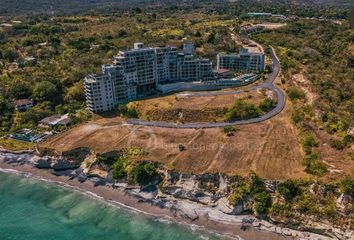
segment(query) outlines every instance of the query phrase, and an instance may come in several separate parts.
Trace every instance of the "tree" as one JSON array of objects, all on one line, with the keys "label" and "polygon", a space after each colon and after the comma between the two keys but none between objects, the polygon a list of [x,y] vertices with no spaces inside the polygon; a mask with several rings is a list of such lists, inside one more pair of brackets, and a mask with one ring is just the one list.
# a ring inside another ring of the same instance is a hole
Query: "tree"
[{"label": "tree", "polygon": [[57,103],[59,98],[61,97],[56,85],[48,81],[44,81],[36,84],[36,85],[33,92],[33,96],[35,100],[40,102],[47,101],[54,103]]},{"label": "tree", "polygon": [[257,213],[262,214],[267,214],[269,209],[272,205],[272,200],[271,196],[269,192],[261,192],[254,195],[255,204],[254,206]]},{"label": "tree", "polygon": [[260,115],[260,110],[253,105],[253,104],[246,101],[242,99],[238,99],[238,101],[237,99],[233,108],[232,108],[226,113],[225,118],[228,121],[232,120],[247,119],[256,117]]},{"label": "tree", "polygon": [[297,182],[293,180],[286,180],[286,181],[279,184],[277,189],[279,193],[283,196],[286,201],[291,201],[297,196],[301,194],[301,190]]},{"label": "tree", "polygon": [[134,181],[140,185],[145,185],[151,182],[156,175],[157,175],[157,171],[155,165],[152,163],[139,163],[139,164],[135,166],[132,173],[133,173],[133,177]]},{"label": "tree", "polygon": [[21,99],[30,97],[32,93],[31,94],[31,90],[30,85],[24,82],[16,82],[18,83],[13,83],[15,84],[11,86],[10,91],[12,97],[16,99]]},{"label": "tree", "polygon": [[10,61],[8,62],[12,62],[18,58],[19,56],[16,50],[12,49],[6,49],[2,51],[2,55],[4,59]]},{"label": "tree", "polygon": [[65,101],[69,102],[78,101],[76,102],[81,102],[85,100],[85,97],[84,90],[82,82],[77,82],[71,87],[67,90],[67,92],[65,96]]},{"label": "tree", "polygon": [[269,209],[272,205],[272,200],[271,196],[266,187],[265,183],[256,175],[252,175],[251,178],[251,182],[250,191],[253,196],[254,200],[254,207],[257,213],[260,214],[267,214]]},{"label": "tree", "polygon": [[297,87],[290,87],[287,89],[287,93],[289,97],[292,101],[299,99],[303,99],[305,98],[305,94],[303,90]]},{"label": "tree", "polygon": [[113,165],[112,174],[114,179],[120,179],[126,176],[127,176],[126,165],[128,161],[126,157],[120,156],[117,160]]},{"label": "tree", "polygon": [[0,132],[5,132],[11,127],[12,121],[12,117],[13,109],[8,100],[7,100],[2,96],[0,94],[0,128],[1,126]]},{"label": "tree", "polygon": [[259,107],[263,112],[267,112],[269,111],[273,108],[274,108],[275,103],[273,99],[269,98],[264,99],[259,105]]}]

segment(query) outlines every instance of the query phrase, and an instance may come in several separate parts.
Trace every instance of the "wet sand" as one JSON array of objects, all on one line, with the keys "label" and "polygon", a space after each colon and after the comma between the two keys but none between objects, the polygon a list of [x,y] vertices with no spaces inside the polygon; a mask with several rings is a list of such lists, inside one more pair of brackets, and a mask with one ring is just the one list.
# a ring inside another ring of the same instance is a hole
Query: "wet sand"
[{"label": "wet sand", "polygon": [[193,221],[179,216],[172,211],[166,208],[161,208],[151,204],[142,201],[135,197],[130,195],[119,189],[114,189],[108,186],[94,186],[91,181],[86,181],[81,183],[76,179],[70,180],[69,177],[53,175],[50,171],[37,168],[28,164],[16,165],[10,164],[0,161],[0,169],[14,170],[19,172],[22,174],[30,174],[30,177],[35,178],[78,191],[91,197],[122,208],[127,209],[137,214],[143,214],[149,217],[161,220],[169,220],[190,227],[204,231],[216,233],[232,239],[238,236],[246,240],[274,240],[291,239],[272,233],[258,230],[251,226],[248,226],[247,230],[242,230],[240,223],[223,223],[214,221],[208,218],[207,216],[201,217]]}]

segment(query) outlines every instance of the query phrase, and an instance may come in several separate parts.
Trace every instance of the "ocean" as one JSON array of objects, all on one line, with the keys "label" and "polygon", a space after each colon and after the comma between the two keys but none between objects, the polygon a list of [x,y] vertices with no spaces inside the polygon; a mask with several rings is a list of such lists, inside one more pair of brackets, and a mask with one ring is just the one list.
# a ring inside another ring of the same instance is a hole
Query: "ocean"
[{"label": "ocean", "polygon": [[200,231],[196,231],[180,225],[166,221],[159,221],[155,219],[107,204],[103,202],[85,195],[76,191],[58,186],[52,183],[48,183],[43,181],[18,175],[0,172],[0,240],[7,240],[124,240],[170,240],[215,239],[219,239],[217,236],[208,234]]}]

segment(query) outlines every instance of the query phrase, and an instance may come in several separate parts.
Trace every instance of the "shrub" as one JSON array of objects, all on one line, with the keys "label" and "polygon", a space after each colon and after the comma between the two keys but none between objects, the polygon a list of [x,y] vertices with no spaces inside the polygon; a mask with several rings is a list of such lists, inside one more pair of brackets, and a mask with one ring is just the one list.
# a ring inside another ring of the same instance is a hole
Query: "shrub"
[{"label": "shrub", "polygon": [[287,92],[288,96],[292,101],[300,99],[304,99],[305,97],[305,95],[304,91],[300,88],[293,86],[295,87],[289,87],[286,92]]},{"label": "shrub", "polygon": [[138,118],[139,115],[137,110],[136,109],[132,107],[128,107],[128,105],[127,104],[123,104],[119,106],[118,110],[121,115],[125,117],[132,118]]},{"label": "shrub", "polygon": [[249,193],[249,187],[244,181],[240,181],[233,187],[233,191],[231,195],[229,197],[229,203],[232,205],[236,205],[239,201],[243,199],[246,194]]},{"label": "shrub", "polygon": [[302,191],[301,190],[297,182],[293,180],[286,180],[286,181],[279,184],[277,189],[279,193],[283,196],[286,201],[292,201],[296,196],[300,195]]},{"label": "shrub", "polygon": [[99,163],[102,163],[108,166],[112,166],[116,161],[117,160],[116,157],[107,155],[105,154],[97,154],[97,160],[95,160]]},{"label": "shrub", "polygon": [[291,117],[294,123],[297,124],[303,121],[305,117],[305,116],[304,112],[299,109],[295,109],[292,113]]},{"label": "shrub", "polygon": [[309,194],[303,194],[301,198],[298,202],[298,210],[302,213],[311,214],[315,214],[313,215],[319,214],[320,211],[316,205],[316,202],[314,198],[308,193]]},{"label": "shrub", "polygon": [[232,108],[226,113],[225,118],[228,121],[235,120],[239,120],[252,118],[257,117],[260,115],[260,109],[255,107],[253,104],[246,101],[242,99],[238,99],[238,101],[237,99],[233,108]]},{"label": "shrub", "polygon": [[337,150],[343,150],[345,146],[343,142],[337,139],[331,139],[330,141],[330,145],[331,147],[336,149]]},{"label": "shrub", "polygon": [[181,152],[184,151],[186,149],[184,145],[183,144],[179,144],[178,147],[180,152],[181,150]]},{"label": "shrub", "polygon": [[314,152],[312,152],[312,153],[305,157],[305,172],[319,176],[320,176],[324,175],[327,171],[327,167],[324,163],[319,160],[320,157],[318,153]]},{"label": "shrub", "polygon": [[277,204],[273,204],[271,210],[271,214],[274,216],[280,216],[288,218],[293,218],[295,214],[294,213],[292,209],[290,204],[283,204],[275,203]]},{"label": "shrub", "polygon": [[254,197],[255,203],[255,209],[257,213],[262,214],[267,214],[269,209],[272,205],[272,201],[271,196],[269,192],[259,192],[261,193],[257,193]]},{"label": "shrub", "polygon": [[310,154],[312,152],[312,148],[314,147],[318,147],[319,145],[318,141],[316,140],[314,136],[308,133],[303,139],[302,144],[304,150],[306,154]]},{"label": "shrub", "polygon": [[122,156],[120,157],[118,157],[117,161],[113,164],[112,175],[113,175],[113,179],[120,179],[126,176],[127,176],[126,166],[128,162],[128,159]]},{"label": "shrub", "polygon": [[274,100],[270,98],[268,98],[264,99],[259,105],[259,107],[263,112],[267,112],[274,108],[275,104],[275,101]]},{"label": "shrub", "polygon": [[354,143],[354,136],[350,135],[346,135],[343,139],[343,142],[345,146],[349,146],[350,144]]},{"label": "shrub", "polygon": [[146,185],[150,183],[153,179],[154,177],[158,175],[157,170],[155,164],[151,163],[140,163],[134,167],[132,171],[133,180],[140,185]]},{"label": "shrub", "polygon": [[354,176],[346,176],[341,182],[341,188],[342,192],[347,194],[351,196],[352,197],[354,197]]},{"label": "shrub", "polygon": [[236,132],[237,129],[236,126],[226,126],[228,127],[224,127],[223,132],[224,130],[224,133],[228,136],[232,136],[234,132]]},{"label": "shrub", "polygon": [[250,192],[252,193],[255,203],[254,202],[254,207],[257,213],[262,214],[267,214],[269,209],[272,205],[272,201],[271,196],[266,187],[264,183],[258,176],[254,175],[252,176],[251,177],[251,181]]}]

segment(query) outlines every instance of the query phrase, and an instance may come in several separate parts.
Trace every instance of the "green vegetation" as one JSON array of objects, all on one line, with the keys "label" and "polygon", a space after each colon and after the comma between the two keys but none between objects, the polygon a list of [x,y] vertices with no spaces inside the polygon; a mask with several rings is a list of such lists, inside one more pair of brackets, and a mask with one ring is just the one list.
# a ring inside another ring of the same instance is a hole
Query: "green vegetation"
[{"label": "green vegetation", "polygon": [[272,205],[272,200],[271,196],[269,192],[266,188],[265,184],[258,176],[254,175],[252,177],[251,175],[251,180],[250,191],[254,198],[255,203],[254,207],[256,212],[259,214],[267,214],[269,210],[269,209]]},{"label": "green vegetation", "polygon": [[229,109],[229,110],[225,115],[225,120],[227,121],[240,120],[252,118],[257,117],[260,115],[260,110],[253,105],[253,104],[242,99],[237,99],[233,108]]},{"label": "green vegetation", "polygon": [[341,188],[343,192],[349,195],[354,198],[354,175],[350,175],[352,176],[346,176],[341,182]]},{"label": "green vegetation", "polygon": [[131,107],[127,107],[129,106],[125,104],[121,104],[123,105],[120,105],[118,110],[121,116],[128,118],[137,118],[139,117],[139,113],[138,112],[135,108]]},{"label": "green vegetation", "polygon": [[[275,202],[271,208],[270,215],[273,219],[287,221],[294,223],[303,221],[304,217],[314,216],[318,218],[325,219],[336,224],[343,224],[348,219],[337,210],[336,201],[341,192],[337,184],[326,184],[314,181],[298,180],[288,180],[277,185],[277,191],[278,194],[275,198]],[[352,209],[351,205],[347,205],[348,211]],[[347,186],[350,190],[351,187],[349,183]]]},{"label": "green vegetation", "polygon": [[154,163],[144,162],[139,162],[138,164],[133,167],[132,172],[133,180],[140,185],[145,185],[151,182],[158,175],[156,167]]},{"label": "green vegetation", "polygon": [[184,151],[186,148],[183,144],[179,144],[178,147],[180,152]]},{"label": "green vegetation", "polygon": [[227,126],[226,128],[225,126],[223,130],[226,135],[230,137],[231,135],[232,137],[237,130],[237,127],[235,126]]},{"label": "green vegetation", "polygon": [[327,171],[327,167],[321,160],[320,155],[319,153],[314,151],[313,148],[319,146],[318,142],[312,134],[308,132],[304,132],[305,136],[303,137],[302,144],[303,149],[306,155],[304,161],[305,171],[311,174],[319,176],[323,176]]},{"label": "green vegetation", "polygon": [[[338,24],[328,21],[307,20],[303,19],[288,24],[286,27],[278,29],[274,31],[266,31],[254,34],[253,37],[257,40],[267,45],[270,44],[276,47],[282,66],[282,73],[285,79],[289,80],[291,86],[287,90],[290,99],[304,99],[304,92],[299,88],[293,86],[299,84],[294,82],[292,76],[299,73],[303,74],[310,82],[310,90],[318,95],[319,101],[313,102],[313,107],[319,111],[321,120],[329,134],[343,135],[353,123],[353,116],[352,106],[354,101],[353,90],[354,86],[352,80],[354,73],[354,68],[350,67],[353,57],[352,45],[353,43],[353,33],[348,23]],[[298,111],[293,114],[294,122],[299,123],[303,118],[302,113]],[[303,103],[299,102],[296,107],[299,108]],[[320,121],[314,121],[314,124],[318,125]],[[310,119],[306,119],[307,124]]]},{"label": "green vegetation", "polygon": [[[258,106],[256,106],[250,102],[244,99],[237,99],[235,102],[234,106],[227,111],[224,117],[226,121],[243,120],[257,117],[267,112],[268,112],[275,107],[276,103],[273,99],[269,98],[265,98]],[[226,131],[231,130],[233,129],[226,129]],[[224,132],[226,133],[224,128]]]},{"label": "green vegetation", "polygon": [[130,148],[125,150],[122,152],[110,152],[102,154],[98,154],[96,158],[96,163],[102,166],[107,171],[111,169],[112,173],[113,179],[118,180],[126,179],[130,182],[139,184],[140,185],[144,185],[148,184],[153,180],[159,176],[157,169],[157,164],[152,162],[144,161],[141,160],[145,153],[142,149],[136,148]]},{"label": "green vegetation", "polygon": [[112,170],[112,174],[113,178],[117,180],[127,176],[127,166],[129,162],[127,158],[123,156],[120,156],[113,165]]},{"label": "green vegetation", "polygon": [[[85,108],[84,90],[82,84],[84,78],[87,74],[100,71],[101,64],[110,62],[112,57],[120,50],[130,48],[134,42],[143,40],[147,46],[168,44],[180,47],[186,42],[195,42],[199,56],[214,58],[218,52],[235,52],[239,48],[230,37],[230,29],[235,28],[236,22],[232,19],[226,19],[221,15],[213,15],[202,13],[194,14],[193,10],[171,14],[177,11],[166,9],[159,14],[135,10],[127,10],[128,15],[118,14],[103,14],[90,12],[90,15],[80,14],[73,16],[54,15],[49,18],[45,16],[29,16],[21,18],[22,23],[13,23],[13,27],[3,28],[0,33],[0,135],[25,127],[34,128],[42,117],[52,114],[69,114],[74,115]],[[11,101],[22,98],[32,98],[35,102],[36,108],[29,113],[19,114],[11,107]],[[135,109],[123,106],[120,113],[126,117],[138,117],[139,113]],[[25,63],[24,58],[32,56],[36,60],[30,63]],[[12,22],[10,18],[3,21]],[[30,119],[30,123],[25,122]]]},{"label": "green vegetation", "polygon": [[298,182],[293,180],[286,180],[286,181],[279,184],[278,187],[278,191],[284,198],[287,202],[290,202],[296,197],[302,193],[300,188]]},{"label": "green vegetation", "polygon": [[251,174],[248,178],[244,179],[238,177],[237,180],[233,186],[233,190],[230,196],[229,195],[229,200],[230,204],[234,205],[245,199],[246,196],[252,196],[254,204],[253,207],[254,211],[258,214],[266,215],[268,213],[269,209],[272,205],[272,199],[271,195],[267,189],[264,182],[255,174]]},{"label": "green vegetation", "polygon": [[300,99],[304,99],[305,98],[305,94],[303,90],[301,88],[295,87],[289,87],[287,90],[288,97],[293,101],[296,100]]},{"label": "green vegetation", "polygon": [[276,103],[273,99],[269,98],[265,98],[259,105],[260,110],[264,112],[264,113],[268,112],[274,108],[276,104]]},{"label": "green vegetation", "polygon": [[249,187],[250,188],[248,184],[240,179],[233,187],[233,190],[230,196],[229,197],[229,201],[231,205],[235,205],[239,203],[242,199],[243,200],[247,193],[248,195],[249,191]]},{"label": "green vegetation", "polygon": [[35,148],[35,144],[30,142],[18,141],[13,139],[7,138],[0,138],[0,146],[8,150],[18,151],[23,150],[32,150]]},{"label": "green vegetation", "polygon": [[308,154],[312,153],[313,146],[314,147],[318,147],[319,145],[318,141],[315,138],[312,134],[308,133],[304,136],[304,137],[302,141],[302,145],[303,149],[304,150],[306,154]]}]

